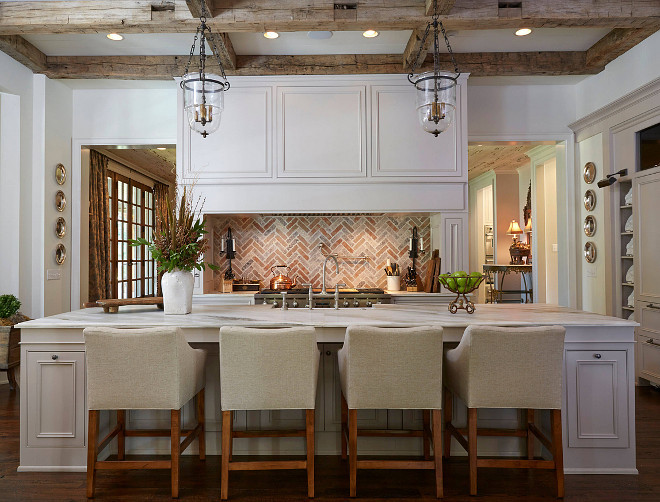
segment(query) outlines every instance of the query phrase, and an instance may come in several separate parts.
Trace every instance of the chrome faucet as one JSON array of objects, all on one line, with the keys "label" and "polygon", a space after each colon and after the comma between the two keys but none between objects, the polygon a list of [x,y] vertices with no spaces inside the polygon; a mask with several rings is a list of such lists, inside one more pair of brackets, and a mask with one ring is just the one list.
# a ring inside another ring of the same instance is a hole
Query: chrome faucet
[{"label": "chrome faucet", "polygon": [[313,308],[313,288],[312,284],[302,284],[303,287],[308,287],[308,304],[306,307],[310,310],[314,309]]},{"label": "chrome faucet", "polygon": [[322,287],[321,294],[325,295],[328,294],[326,288],[326,266],[328,259],[332,258],[334,261],[336,265],[336,269],[337,273],[339,272],[339,268],[338,264],[337,255],[331,254],[330,254],[326,256],[326,257],[323,264],[322,283]]},{"label": "chrome faucet", "polygon": [[342,287],[346,287],[346,284],[342,283],[338,283],[335,285],[334,302],[334,309],[337,310],[339,309],[339,289]]}]

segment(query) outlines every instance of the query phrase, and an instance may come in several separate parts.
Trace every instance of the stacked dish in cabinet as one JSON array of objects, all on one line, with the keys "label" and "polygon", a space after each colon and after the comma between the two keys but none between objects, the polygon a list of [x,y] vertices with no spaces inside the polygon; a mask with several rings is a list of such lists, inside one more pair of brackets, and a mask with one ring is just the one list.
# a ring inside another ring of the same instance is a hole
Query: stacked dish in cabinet
[{"label": "stacked dish in cabinet", "polygon": [[635,295],[634,280],[634,251],[633,230],[634,226],[633,221],[633,196],[632,181],[621,181],[620,185],[620,217],[621,227],[620,231],[621,237],[621,275],[622,299],[621,318],[634,320],[634,301]]}]

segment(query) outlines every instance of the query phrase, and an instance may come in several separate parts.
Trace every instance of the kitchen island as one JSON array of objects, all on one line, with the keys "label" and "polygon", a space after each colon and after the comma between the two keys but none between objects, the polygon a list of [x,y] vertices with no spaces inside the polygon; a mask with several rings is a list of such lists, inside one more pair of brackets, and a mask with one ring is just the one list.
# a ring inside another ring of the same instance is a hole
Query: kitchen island
[{"label": "kitchen island", "polygon": [[[168,316],[153,307],[124,307],[116,314],[106,314],[99,308],[81,310],[22,323],[21,372],[21,454],[19,471],[84,471],[86,463],[85,347],[82,332],[88,325],[127,328],[161,326],[179,326],[192,346],[207,348],[207,454],[220,454],[220,424],[218,352],[219,327],[226,325],[262,327],[314,326],[322,353],[317,398],[317,454],[336,454],[340,451],[339,432],[339,382],[336,356],[348,324],[384,326],[438,325],[444,327],[444,341],[449,346],[459,341],[468,324],[511,326],[561,325],[566,328],[562,417],[565,473],[636,473],[634,406],[634,322],[554,306],[538,304],[516,305],[478,305],[476,313],[451,315],[444,306],[418,305],[376,305],[370,308],[338,309],[275,309],[266,305],[236,306],[194,306],[192,315]],[[235,412],[235,427],[251,429],[296,428],[305,415],[298,410]],[[407,410],[361,410],[358,421],[360,427],[401,429],[421,428],[421,413]],[[296,437],[280,440],[236,439],[235,454],[295,454],[304,452],[304,443]],[[416,454],[422,451],[419,438],[360,438],[360,451],[369,454]],[[479,441],[480,454],[516,456],[523,452],[524,445],[519,438],[486,437]],[[482,410],[479,419],[480,427],[516,428],[522,418],[517,410]],[[135,411],[128,413],[129,428],[169,428],[169,412]],[[169,441],[162,438],[127,438],[127,454],[169,453]],[[465,420],[465,407],[459,402],[454,402],[454,424]],[[192,405],[187,404],[183,413],[184,425],[193,420]],[[102,419],[102,428],[109,429],[113,418],[106,411]],[[548,417],[540,412],[539,425],[545,429],[549,424]]]}]

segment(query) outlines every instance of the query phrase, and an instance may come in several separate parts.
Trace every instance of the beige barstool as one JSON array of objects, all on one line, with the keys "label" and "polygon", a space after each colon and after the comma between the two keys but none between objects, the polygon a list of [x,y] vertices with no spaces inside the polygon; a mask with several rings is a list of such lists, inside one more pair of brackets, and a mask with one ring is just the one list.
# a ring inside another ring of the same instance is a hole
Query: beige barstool
[{"label": "beige barstool", "polygon": [[[339,368],[342,392],[342,458],[346,458],[347,436],[350,477],[350,496],[355,498],[357,469],[435,469],[436,493],[438,498],[443,497],[441,442],[442,370],[443,343],[441,327],[385,328],[361,326],[348,326],[343,347],[338,353]],[[357,436],[376,436],[385,437],[422,437],[424,446],[424,460],[357,460]],[[423,409],[423,431],[357,430],[357,409]],[[430,460],[430,450],[431,440],[433,444],[434,460]],[[430,429],[431,415],[431,409],[433,426]]]},{"label": "beige barstool", "polygon": [[[204,410],[204,372],[206,352],[189,346],[179,328],[114,329],[110,328],[86,328],[84,332],[87,376],[87,404],[89,411],[88,434],[87,497],[93,497],[96,471],[111,469],[170,469],[172,498],[177,498],[179,493],[179,456],[195,438],[199,437],[199,458],[205,459]],[[132,437],[171,436],[171,460],[125,461],[125,437]],[[158,409],[171,409],[171,430],[126,430],[125,412],[131,410]],[[180,409],[196,395],[197,426],[189,431],[180,431]],[[103,440],[98,441],[99,423],[99,410],[117,410],[117,424]],[[97,456],[116,435],[118,442],[117,461],[97,461]],[[186,438],[181,442],[181,436]]]},{"label": "beige barstool", "polygon": [[[220,331],[220,385],[221,389],[222,429],[221,498],[228,499],[229,470],[307,469],[308,497],[314,497],[314,414],[320,353],[318,349],[314,328],[292,328],[266,329],[235,327],[222,327]],[[254,438],[257,437],[306,437],[307,460],[232,461],[231,457],[233,438]],[[232,415],[236,410],[277,410],[294,409],[306,410],[306,429],[292,431],[234,431]]]},{"label": "beige barstool", "polygon": [[[565,329],[555,326],[520,328],[468,326],[458,346],[445,354],[445,423],[444,456],[449,457],[452,434],[468,453],[470,474],[470,495],[477,495],[477,467],[555,469],[558,497],[564,497],[564,486],[561,419],[562,373]],[[527,459],[493,459],[477,458],[477,439],[478,435],[527,437]],[[525,427],[519,430],[477,429],[477,412],[478,408],[509,408],[526,410]],[[452,393],[456,394],[468,407],[467,440],[464,430],[459,430],[452,425]],[[536,409],[551,410],[552,440],[548,439],[534,424],[534,413]],[[533,450],[534,436],[553,454],[553,460],[534,459]]]}]

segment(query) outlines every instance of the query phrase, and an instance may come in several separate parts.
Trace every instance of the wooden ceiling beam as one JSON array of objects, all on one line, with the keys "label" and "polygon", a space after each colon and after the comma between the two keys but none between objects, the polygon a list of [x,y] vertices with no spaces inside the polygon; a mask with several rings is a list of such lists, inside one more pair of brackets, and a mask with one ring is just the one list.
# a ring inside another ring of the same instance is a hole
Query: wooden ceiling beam
[{"label": "wooden ceiling beam", "polygon": [[47,67],[47,56],[21,36],[13,35],[0,36],[0,50],[27,67],[35,73],[43,73]]},{"label": "wooden ceiling beam", "polygon": [[204,6],[207,18],[213,17],[214,13],[214,8],[212,0],[185,0],[188,8],[193,18],[199,19],[202,15],[202,6]]},{"label": "wooden ceiling beam", "polygon": [[[237,69],[227,71],[227,75],[314,75],[363,74],[403,74],[400,54],[363,54],[359,55],[299,55],[293,56],[271,55],[237,55]],[[166,80],[182,74],[187,56],[83,56],[79,57],[47,57],[48,67],[45,73],[51,78],[76,79],[96,79],[101,78]],[[590,69],[585,66],[586,52],[526,52],[522,53],[460,53],[455,55],[461,71],[476,76],[573,75],[597,73],[597,69]],[[451,70],[449,54],[441,54],[441,64]],[[420,71],[432,69],[432,58],[428,56]],[[208,71],[217,71],[217,66],[209,62]]]},{"label": "wooden ceiling beam", "polygon": [[410,71],[418,61],[425,61],[432,38],[431,32],[427,37],[422,46],[423,39],[426,28],[413,30],[403,54],[403,71]]},{"label": "wooden ceiling beam", "polygon": [[[122,33],[149,33],[194,32],[198,22],[190,13],[186,0],[83,0],[45,1],[28,1],[0,2],[0,35],[18,35],[32,33],[102,33],[114,31]],[[355,0],[358,6],[354,16],[335,16],[333,2],[305,0],[265,0],[258,2],[251,0],[205,0],[215,14],[208,22],[214,32],[261,32],[266,28],[278,31],[332,30],[337,31],[373,29],[384,30],[400,30],[418,28],[427,24],[426,0]],[[455,4],[442,19],[446,29],[457,30],[491,29],[520,27],[521,18],[528,27],[573,27],[596,26],[616,28],[642,28],[657,23],[660,18],[660,5],[657,0],[612,0],[597,2],[590,0],[542,0],[526,1],[520,15],[516,17],[501,16],[495,0],[463,0]],[[450,7],[451,1],[439,0],[445,9]]]},{"label": "wooden ceiling beam", "polygon": [[[437,0],[438,15],[445,16],[451,11],[455,4],[455,0]],[[428,16],[432,16],[434,13],[434,0],[425,0],[425,14]]]},{"label": "wooden ceiling beam", "polygon": [[611,31],[586,51],[586,66],[602,69],[610,62],[653,34],[660,29],[660,22],[654,26],[643,28],[631,29],[617,28]]},{"label": "wooden ceiling beam", "polygon": [[[236,69],[236,55],[231,41],[227,33],[213,33],[213,39],[220,59],[225,69]],[[214,8],[212,0],[185,0],[188,8],[193,18],[199,19],[202,15],[203,5],[205,13],[208,18],[213,17]]]}]

